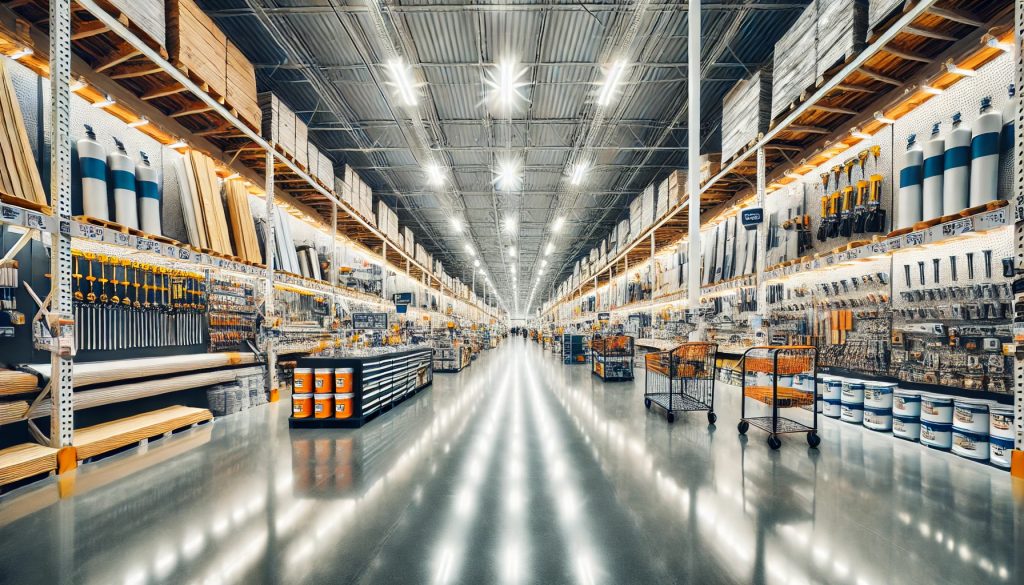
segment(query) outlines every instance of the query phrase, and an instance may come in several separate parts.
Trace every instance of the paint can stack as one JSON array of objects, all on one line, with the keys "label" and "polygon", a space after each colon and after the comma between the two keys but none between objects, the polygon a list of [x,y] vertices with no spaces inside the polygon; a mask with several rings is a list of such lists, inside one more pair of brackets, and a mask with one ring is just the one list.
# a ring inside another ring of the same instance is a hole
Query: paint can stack
[{"label": "paint can stack", "polygon": [[995,466],[1006,469],[1010,469],[1010,455],[1014,447],[1014,413],[1012,405],[998,404],[991,406],[989,414],[989,431],[990,463]]},{"label": "paint can stack", "polygon": [[896,383],[884,382],[865,382],[863,423],[866,428],[877,431],[891,431],[893,427],[893,397],[896,387]]},{"label": "paint can stack", "polygon": [[954,402],[952,440],[952,452],[957,455],[980,462],[988,462],[990,453],[989,445],[990,409],[990,401],[968,398],[957,398]]},{"label": "paint can stack", "polygon": [[930,447],[941,450],[951,450],[952,444],[953,401],[951,397],[932,394],[922,394],[921,399],[921,411],[920,419],[921,423],[920,438],[921,443]]},{"label": "paint can stack", "polygon": [[920,437],[921,418],[921,392],[899,388],[896,388],[893,393],[893,433],[896,437],[911,441],[918,441]]}]

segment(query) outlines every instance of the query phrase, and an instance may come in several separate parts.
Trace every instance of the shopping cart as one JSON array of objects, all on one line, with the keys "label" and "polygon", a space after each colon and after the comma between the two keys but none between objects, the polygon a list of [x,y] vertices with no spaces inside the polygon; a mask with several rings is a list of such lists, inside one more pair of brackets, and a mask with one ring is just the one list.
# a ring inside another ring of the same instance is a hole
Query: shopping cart
[{"label": "shopping cart", "polygon": [[[816,376],[817,350],[810,346],[765,346],[749,348],[743,355],[741,418],[738,427],[739,434],[745,434],[751,425],[769,433],[768,444],[773,450],[781,446],[780,434],[805,432],[808,445],[814,449],[821,443],[817,431],[817,412],[813,407],[816,400]],[[808,405],[812,407],[812,422],[811,426],[780,416],[780,410],[788,408],[802,408]],[[771,407],[771,416],[746,417],[746,400],[749,398]],[[810,381],[811,391],[794,387],[793,381],[797,375],[802,375],[802,379]]]},{"label": "shopping cart", "polygon": [[644,405],[649,410],[654,403],[665,410],[668,422],[674,422],[676,412],[708,410],[707,417],[710,424],[714,424],[718,418],[714,411],[714,400],[716,372],[717,344],[700,342],[685,343],[670,351],[647,353],[645,357],[646,380],[645,384]]}]

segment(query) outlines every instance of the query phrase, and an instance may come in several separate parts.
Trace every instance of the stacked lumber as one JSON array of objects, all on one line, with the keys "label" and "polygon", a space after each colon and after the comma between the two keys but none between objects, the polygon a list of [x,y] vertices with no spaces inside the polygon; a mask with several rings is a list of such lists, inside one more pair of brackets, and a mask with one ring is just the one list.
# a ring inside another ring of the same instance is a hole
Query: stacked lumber
[{"label": "stacked lumber", "polygon": [[257,88],[255,68],[235,44],[228,40],[226,48],[226,91],[225,100],[228,105],[236,111],[238,118],[257,131],[261,128],[262,120],[262,109],[257,97]]},{"label": "stacked lumber", "polygon": [[867,0],[818,0],[818,13],[815,40],[816,77],[821,76],[838,63],[842,62],[864,48],[866,40],[868,13]]},{"label": "stacked lumber", "polygon": [[171,62],[206,85],[210,94],[223,98],[226,94],[227,72],[227,38],[212,20],[196,4],[193,0],[166,0],[166,43]]},{"label": "stacked lumber", "polygon": [[367,220],[373,221],[374,219],[372,200],[372,192],[369,187],[354,170],[351,166],[346,165],[342,194],[342,200],[350,204],[357,213]]},{"label": "stacked lumber", "polygon": [[0,486],[38,475],[55,471],[57,467],[57,449],[31,443],[17,445],[0,450]]},{"label": "stacked lumber", "polygon": [[771,117],[774,121],[792,105],[797,102],[803,92],[814,84],[816,78],[815,41],[815,32],[817,17],[817,4],[812,2],[801,14],[787,33],[783,35],[775,45],[774,51]]},{"label": "stacked lumber", "polygon": [[47,199],[28,139],[23,116],[13,86],[6,59],[0,59],[0,160],[0,193],[41,206],[47,206]]},{"label": "stacked lumber", "polygon": [[772,71],[770,65],[759,70],[747,79],[741,80],[724,96],[723,103],[722,130],[722,160],[729,160],[744,149],[748,144],[757,139],[758,135],[768,130],[771,118],[771,93]]},{"label": "stacked lumber", "polygon": [[398,223],[398,215],[383,201],[378,199],[377,203],[376,224],[377,229],[392,241],[398,242],[400,233]]},{"label": "stacked lumber", "polygon": [[244,181],[238,180],[232,180],[225,183],[226,200],[230,218],[234,248],[239,256],[245,261],[258,264],[262,263],[262,256],[249,203],[249,195]]},{"label": "stacked lumber", "polygon": [[333,192],[335,188],[334,169],[332,160],[319,150],[312,141],[307,141],[307,172],[315,179],[316,179],[329,190]]},{"label": "stacked lumber", "polygon": [[5,369],[0,369],[0,395],[14,395],[32,393],[39,389],[38,377],[33,374],[21,371]]},{"label": "stacked lumber", "polygon": [[869,27],[873,30],[880,24],[887,20],[887,17],[898,8],[903,6],[905,0],[869,0],[869,7],[868,15],[869,23]]},{"label": "stacked lumber", "polygon": [[113,14],[119,14],[127,18],[129,22],[137,27],[149,36],[152,41],[162,47],[166,47],[165,11],[164,0],[101,0],[97,2]]},{"label": "stacked lumber", "polygon": [[296,114],[294,127],[295,129],[295,142],[293,155],[296,163],[303,168],[308,168],[309,164],[309,158],[308,127]]},{"label": "stacked lumber", "polygon": [[146,439],[212,419],[212,414],[206,409],[181,406],[173,406],[85,428],[75,430],[75,446],[79,460],[83,460],[130,445]]},{"label": "stacked lumber", "polygon": [[688,201],[688,178],[685,170],[675,170],[669,175],[668,182],[668,187],[669,207],[674,208]]},{"label": "stacked lumber", "polygon": [[309,149],[308,136],[308,128],[285,103],[270,92],[260,93],[258,99],[262,112],[262,135],[280,151],[304,168],[308,168]]},{"label": "stacked lumber", "polygon": [[219,181],[214,160],[196,150],[191,150],[182,158],[174,162],[180,167],[179,178],[184,177],[181,183],[183,212],[187,230],[192,244],[204,248],[228,255],[233,255],[230,235],[221,198]]}]

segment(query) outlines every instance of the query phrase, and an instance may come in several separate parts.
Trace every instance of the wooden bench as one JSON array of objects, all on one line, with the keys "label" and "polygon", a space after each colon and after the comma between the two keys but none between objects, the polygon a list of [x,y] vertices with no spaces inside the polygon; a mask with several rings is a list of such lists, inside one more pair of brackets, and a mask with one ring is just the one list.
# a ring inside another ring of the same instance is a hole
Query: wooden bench
[{"label": "wooden bench", "polygon": [[77,453],[77,459],[81,461],[159,436],[212,419],[212,414],[206,409],[182,406],[172,406],[158,410],[75,430],[75,446]]},{"label": "wooden bench", "polygon": [[57,470],[57,449],[52,448],[32,443],[24,443],[0,450],[0,486],[15,482],[35,476],[49,473]]}]

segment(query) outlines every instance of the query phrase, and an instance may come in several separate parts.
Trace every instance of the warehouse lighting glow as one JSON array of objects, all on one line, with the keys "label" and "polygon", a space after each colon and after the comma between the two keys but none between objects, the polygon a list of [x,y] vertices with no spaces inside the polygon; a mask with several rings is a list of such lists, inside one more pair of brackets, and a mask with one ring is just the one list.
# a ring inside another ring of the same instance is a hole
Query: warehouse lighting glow
[{"label": "warehouse lighting glow", "polygon": [[548,261],[546,260],[542,260],[541,262],[541,266],[544,267],[545,267],[548,265]]},{"label": "warehouse lighting glow", "polygon": [[613,98],[617,87],[620,83],[626,67],[626,61],[621,59],[614,62],[608,70],[598,98],[598,104],[602,106],[608,106]]},{"label": "warehouse lighting glow", "polygon": [[[513,266],[510,266],[510,271],[512,275],[515,275],[516,273],[516,269],[515,265],[511,265]],[[514,278],[513,279],[514,281]]]},{"label": "warehouse lighting glow", "polygon": [[584,176],[588,168],[588,166],[585,162],[581,162],[576,165],[573,171],[571,179],[571,185],[578,186],[582,184]]},{"label": "warehouse lighting glow", "polygon": [[72,92],[76,92],[86,88],[88,85],[84,78],[80,77],[71,81],[68,89]]},{"label": "warehouse lighting glow", "polygon": [[514,246],[510,246],[508,250],[508,253],[510,257],[516,257],[516,249]]},{"label": "warehouse lighting glow", "polygon": [[417,100],[412,79],[411,68],[400,59],[393,59],[387,64],[391,80],[391,85],[395,87],[397,95],[402,103],[407,106],[416,106]]},{"label": "warehouse lighting glow", "polygon": [[890,125],[895,124],[896,120],[885,116],[881,111],[874,112],[874,119],[879,122],[885,124]]},{"label": "warehouse lighting glow", "polygon": [[552,231],[556,233],[560,231],[564,225],[565,221],[564,217],[559,217],[555,219],[555,220],[552,226]]},{"label": "warehouse lighting glow", "polygon": [[117,102],[110,96],[105,94],[103,99],[99,101],[92,103],[93,107],[100,108],[105,108],[113,105]]},{"label": "warehouse lighting glow", "polygon": [[511,233],[515,232],[516,228],[516,222],[515,218],[511,216],[507,216],[504,221],[504,228],[506,232]]},{"label": "warehouse lighting glow", "polygon": [[872,138],[872,135],[859,130],[851,130],[851,136],[862,140],[867,140]]},{"label": "warehouse lighting glow", "polygon": [[496,175],[495,182],[500,189],[506,191],[512,191],[518,189],[521,180],[519,166],[517,162],[512,160],[502,162],[497,170]]},{"label": "warehouse lighting glow", "polygon": [[474,260],[474,267],[479,268],[480,266],[480,261],[478,260]]},{"label": "warehouse lighting glow", "polygon": [[932,95],[941,95],[944,91],[943,89],[927,85],[924,85],[920,88],[922,92]]},{"label": "warehouse lighting glow", "polygon": [[9,55],[12,60],[18,60],[23,58],[34,54],[34,50],[29,47],[22,47],[17,50]]},{"label": "warehouse lighting glow", "polygon": [[546,256],[550,256],[553,252],[555,248],[553,243],[548,243],[545,249],[545,251],[544,255]]},{"label": "warehouse lighting glow", "polygon": [[149,124],[149,119],[143,116],[129,123],[128,126],[132,128],[137,128]]},{"label": "warehouse lighting glow", "polygon": [[452,229],[457,233],[462,233],[463,229],[462,222],[457,218],[452,218],[451,221]]},{"label": "warehouse lighting glow", "polygon": [[439,186],[443,185],[445,181],[445,177],[444,173],[438,165],[434,164],[428,164],[425,170],[430,184],[434,186]]}]

